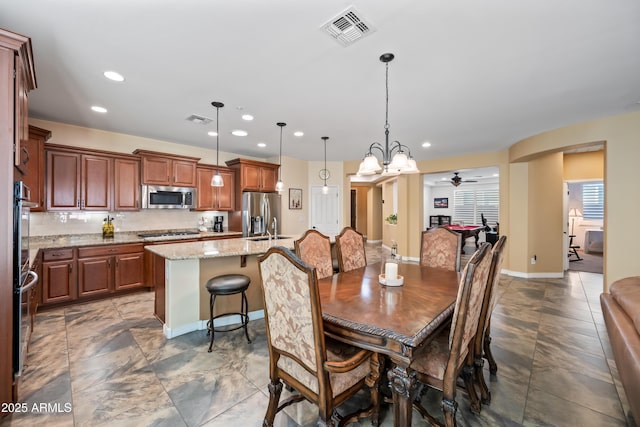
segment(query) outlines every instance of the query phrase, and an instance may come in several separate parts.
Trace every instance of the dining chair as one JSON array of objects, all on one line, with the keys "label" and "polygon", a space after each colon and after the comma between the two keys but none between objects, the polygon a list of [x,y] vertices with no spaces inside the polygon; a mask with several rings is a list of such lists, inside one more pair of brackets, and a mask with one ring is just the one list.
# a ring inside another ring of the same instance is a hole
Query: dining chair
[{"label": "dining chair", "polygon": [[362,234],[350,227],[345,227],[337,237],[336,235],[336,250],[340,272],[344,272],[367,266],[364,244],[364,238]]},{"label": "dining chair", "polygon": [[444,418],[444,424],[432,415],[418,402],[414,402],[415,407],[423,417],[433,424],[450,427],[456,425],[457,404],[456,399],[457,380],[461,375],[468,390],[473,390],[472,370],[465,369],[468,352],[473,351],[473,342],[476,332],[491,263],[490,244],[483,243],[466,265],[462,274],[454,309],[450,330],[444,330],[428,343],[424,353],[409,366],[415,371],[417,380],[426,386],[442,391],[442,407]]},{"label": "dining chair", "polygon": [[331,251],[331,246],[329,237],[313,229],[308,229],[302,237],[294,242],[295,252],[300,259],[308,265],[316,268],[318,279],[322,279],[333,275],[333,261]]},{"label": "dining chair", "polygon": [[[487,285],[482,306],[476,334],[474,341],[474,382],[478,385],[481,395],[481,402],[485,404],[490,403],[491,395],[484,378],[483,365],[483,357],[486,358],[489,364],[491,374],[496,374],[497,370],[497,365],[491,352],[490,345],[491,340],[490,331],[490,325],[491,315],[497,300],[497,289],[500,277],[500,272],[504,256],[504,250],[507,240],[507,236],[501,236],[493,247],[491,254],[491,264],[489,272]],[[476,408],[471,408],[480,411],[480,405]]]},{"label": "dining chair", "polygon": [[436,227],[422,232],[420,255],[420,264],[425,266],[441,268],[453,271],[459,271],[460,269],[462,242],[462,237],[460,233],[457,233],[445,227]]},{"label": "dining chair", "polygon": [[[317,405],[319,410],[319,425],[344,425],[366,416],[373,416],[377,426],[378,408],[378,379],[371,379],[371,362],[377,363],[377,354],[344,344],[325,336],[317,279],[317,270],[306,265],[289,249],[275,246],[259,258],[259,271],[263,289],[263,297],[269,359],[270,382],[268,386],[270,398],[263,425],[267,427],[273,426],[275,415],[285,407],[305,399]],[[362,389],[368,381],[370,385],[371,406],[340,418],[334,409]],[[290,389],[297,392],[279,404],[283,383]]]}]

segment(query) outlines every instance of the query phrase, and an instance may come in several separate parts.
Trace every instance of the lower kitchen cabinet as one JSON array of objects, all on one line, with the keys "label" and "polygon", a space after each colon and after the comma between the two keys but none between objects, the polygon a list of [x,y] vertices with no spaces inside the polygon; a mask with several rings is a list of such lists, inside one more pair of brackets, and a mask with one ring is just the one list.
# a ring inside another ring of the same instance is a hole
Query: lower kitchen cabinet
[{"label": "lower kitchen cabinet", "polygon": [[42,266],[43,270],[42,293],[42,305],[54,304],[92,298],[107,297],[119,292],[144,286],[144,259],[143,244],[130,244],[88,247],[44,250]]}]

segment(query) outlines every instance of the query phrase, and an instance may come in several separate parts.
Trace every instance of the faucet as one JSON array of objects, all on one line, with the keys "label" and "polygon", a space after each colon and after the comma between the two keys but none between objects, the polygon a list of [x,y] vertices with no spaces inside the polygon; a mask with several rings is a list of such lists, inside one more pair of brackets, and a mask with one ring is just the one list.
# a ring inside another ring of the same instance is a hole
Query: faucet
[{"label": "faucet", "polygon": [[274,239],[277,239],[277,220],[275,216],[273,219],[273,223]]},{"label": "faucet", "polygon": [[272,238],[272,236],[268,229],[268,226],[265,231],[267,232],[265,233],[269,236],[268,237],[269,242],[271,242]]}]

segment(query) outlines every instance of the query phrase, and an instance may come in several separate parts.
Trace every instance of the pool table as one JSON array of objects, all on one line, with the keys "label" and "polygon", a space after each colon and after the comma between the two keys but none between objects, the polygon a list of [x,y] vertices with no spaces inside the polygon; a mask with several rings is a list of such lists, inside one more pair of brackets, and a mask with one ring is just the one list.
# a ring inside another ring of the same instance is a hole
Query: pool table
[{"label": "pool table", "polygon": [[471,225],[467,226],[453,225],[447,225],[446,227],[451,230],[461,234],[463,242],[462,243],[462,248],[461,250],[464,255],[464,247],[466,239],[471,237],[475,237],[475,242],[476,250],[479,246],[478,242],[479,238],[479,233],[485,229],[485,227],[481,225]]}]

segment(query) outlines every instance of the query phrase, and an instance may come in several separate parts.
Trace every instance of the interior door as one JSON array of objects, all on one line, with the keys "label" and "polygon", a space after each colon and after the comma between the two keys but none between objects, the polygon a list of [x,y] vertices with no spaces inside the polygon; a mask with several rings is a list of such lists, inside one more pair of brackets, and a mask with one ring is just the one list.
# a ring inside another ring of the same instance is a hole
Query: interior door
[{"label": "interior door", "polygon": [[568,222],[568,204],[569,194],[568,185],[566,181],[563,184],[563,223],[563,255],[564,258],[563,263],[563,268],[565,271],[569,269],[569,259],[568,255],[569,251]]},{"label": "interior door", "polygon": [[326,235],[333,236],[339,234],[340,230],[339,211],[339,190],[338,186],[328,186],[329,190],[328,194],[323,194],[322,190],[322,186],[311,186],[311,220],[310,227],[313,228]]}]

